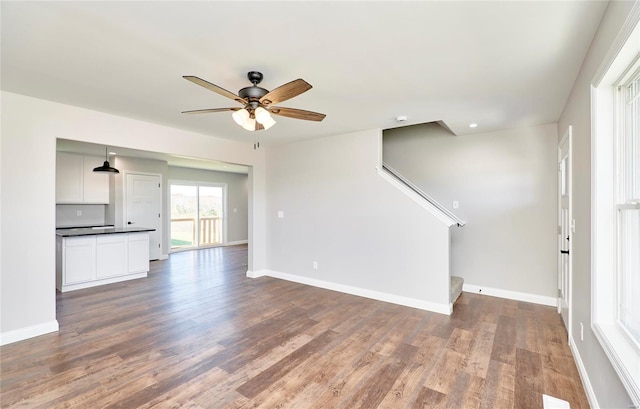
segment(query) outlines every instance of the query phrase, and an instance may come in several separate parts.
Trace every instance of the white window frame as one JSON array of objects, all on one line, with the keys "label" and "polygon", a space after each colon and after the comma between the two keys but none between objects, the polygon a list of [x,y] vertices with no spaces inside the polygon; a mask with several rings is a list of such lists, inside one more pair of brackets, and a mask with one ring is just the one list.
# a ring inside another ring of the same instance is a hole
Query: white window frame
[{"label": "white window frame", "polygon": [[[173,253],[176,252],[192,250],[196,249],[223,246],[227,244],[227,222],[228,218],[227,213],[227,198],[228,184],[226,183],[209,182],[185,180],[176,180],[172,179],[168,181],[169,183],[168,195],[169,205],[169,226],[171,223],[171,185],[192,186],[196,187],[196,191],[199,192],[200,187],[215,187],[222,188],[222,196],[223,227],[222,244],[206,245],[203,246],[199,245],[199,239],[197,245],[181,248],[171,248],[171,230],[169,227],[169,252]],[[200,232],[198,223],[196,223],[195,230],[196,237],[199,238]],[[196,214],[199,218],[199,200],[197,200]]]},{"label": "white window frame", "polygon": [[620,113],[620,104],[618,86],[632,79],[640,70],[640,7],[636,7],[603,63],[592,83],[591,95],[592,107],[592,191],[592,228],[591,235],[592,255],[591,266],[592,320],[591,327],[635,405],[640,407],[640,348],[618,320],[619,304],[618,296],[619,280],[617,273],[618,256],[617,239],[618,196],[619,188],[618,183],[619,159],[617,155],[617,141],[622,120]]}]

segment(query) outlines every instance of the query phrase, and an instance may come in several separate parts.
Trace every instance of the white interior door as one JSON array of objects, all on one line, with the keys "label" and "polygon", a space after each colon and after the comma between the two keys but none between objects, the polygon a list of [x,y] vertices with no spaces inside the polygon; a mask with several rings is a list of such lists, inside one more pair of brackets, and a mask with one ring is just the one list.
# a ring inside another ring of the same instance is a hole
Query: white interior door
[{"label": "white interior door", "polygon": [[565,326],[569,333],[571,326],[571,294],[572,272],[571,238],[573,233],[574,223],[572,218],[571,205],[572,200],[571,193],[571,126],[562,138],[558,148],[558,251],[558,309],[562,316]]},{"label": "white interior door", "polygon": [[162,195],[161,186],[161,175],[157,175],[126,173],[126,196],[125,223],[126,227],[137,227],[152,228],[156,230],[149,233],[149,260],[159,259],[162,255],[161,242],[162,233],[161,212]]}]

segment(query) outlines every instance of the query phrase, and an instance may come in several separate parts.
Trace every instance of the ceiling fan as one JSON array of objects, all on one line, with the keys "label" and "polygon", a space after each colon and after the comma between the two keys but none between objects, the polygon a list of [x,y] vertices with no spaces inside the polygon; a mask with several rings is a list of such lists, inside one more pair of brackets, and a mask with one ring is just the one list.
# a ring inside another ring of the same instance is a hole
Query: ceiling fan
[{"label": "ceiling fan", "polygon": [[279,107],[274,105],[288,100],[309,90],[313,87],[302,79],[295,80],[269,91],[257,85],[263,80],[263,74],[256,71],[249,71],[247,77],[253,85],[240,89],[237,95],[207,81],[195,76],[182,76],[187,80],[233,100],[244,106],[243,107],[206,109],[183,111],[182,113],[192,114],[234,111],[232,116],[236,123],[249,131],[268,129],[276,123],[270,114],[299,119],[315,121],[322,121],[326,115],[319,113],[293,108]]}]

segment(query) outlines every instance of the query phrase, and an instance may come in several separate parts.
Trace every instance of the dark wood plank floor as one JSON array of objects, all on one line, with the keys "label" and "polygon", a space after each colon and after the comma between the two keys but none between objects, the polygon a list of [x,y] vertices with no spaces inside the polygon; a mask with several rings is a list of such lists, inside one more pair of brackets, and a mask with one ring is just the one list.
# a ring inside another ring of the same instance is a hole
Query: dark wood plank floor
[{"label": "dark wood plank floor", "polygon": [[553,308],[473,294],[463,293],[450,317],[269,278],[246,279],[247,246],[236,246],[173,254],[169,260],[153,262],[149,278],[57,295],[60,332],[1,347],[1,403],[3,408],[294,408],[299,409],[326,408],[541,408],[543,392],[569,401],[572,409],[589,407],[566,338],[560,318]]}]

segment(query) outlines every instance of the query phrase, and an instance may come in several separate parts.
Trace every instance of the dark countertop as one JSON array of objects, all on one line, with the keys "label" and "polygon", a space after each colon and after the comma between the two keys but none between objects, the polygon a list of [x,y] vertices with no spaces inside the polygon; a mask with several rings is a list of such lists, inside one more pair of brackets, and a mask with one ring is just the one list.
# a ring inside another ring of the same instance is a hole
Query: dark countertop
[{"label": "dark countertop", "polygon": [[70,228],[56,229],[56,235],[62,237],[72,237],[93,235],[114,234],[132,233],[141,232],[145,232],[156,231],[152,228],[132,227],[123,227],[121,228],[108,228],[104,229],[82,228]]}]

